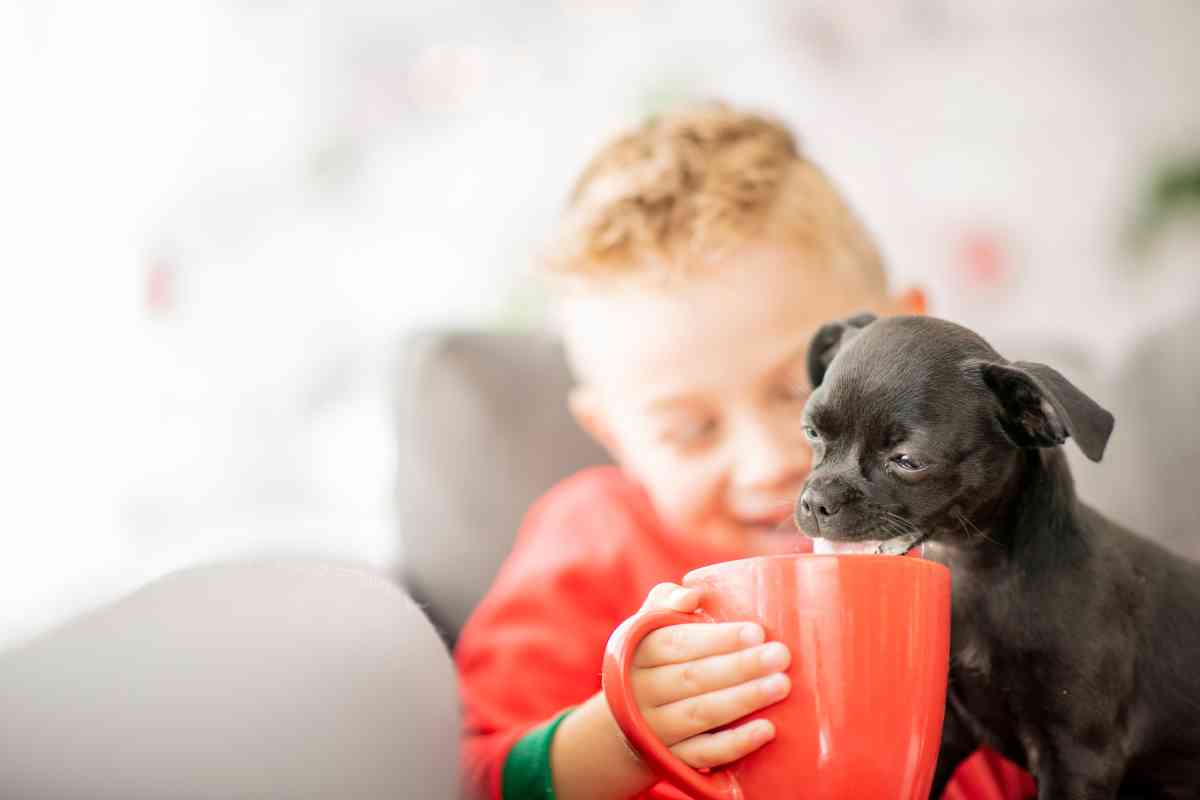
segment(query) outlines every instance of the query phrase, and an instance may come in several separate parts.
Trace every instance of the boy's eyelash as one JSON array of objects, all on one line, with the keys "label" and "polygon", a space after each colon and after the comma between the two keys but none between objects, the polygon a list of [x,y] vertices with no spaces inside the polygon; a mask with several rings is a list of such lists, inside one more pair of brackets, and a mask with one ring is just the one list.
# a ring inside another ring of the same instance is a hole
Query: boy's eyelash
[{"label": "boy's eyelash", "polygon": [[716,420],[708,420],[700,423],[670,430],[664,433],[662,438],[668,441],[683,443],[699,439],[715,430],[717,426]]},{"label": "boy's eyelash", "polygon": [[791,400],[806,400],[809,394],[807,387],[803,384],[795,383],[788,383],[776,388],[776,394],[784,399]]}]

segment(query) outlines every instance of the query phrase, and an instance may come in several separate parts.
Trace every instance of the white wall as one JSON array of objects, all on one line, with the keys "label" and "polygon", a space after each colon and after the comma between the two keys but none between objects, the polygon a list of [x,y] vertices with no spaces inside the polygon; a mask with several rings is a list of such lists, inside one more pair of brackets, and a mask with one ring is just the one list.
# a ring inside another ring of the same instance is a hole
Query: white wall
[{"label": "white wall", "polygon": [[[716,95],[773,111],[795,124],[810,151],[838,178],[881,239],[900,280],[930,286],[937,311],[969,322],[1002,341],[1061,338],[1112,364],[1138,335],[1196,301],[1198,242],[1185,232],[1142,266],[1121,254],[1117,237],[1151,168],[1200,139],[1200,7],[1188,0],[1122,4],[1060,0],[1052,3],[944,2],[553,3],[217,2],[205,4],[25,2],[0,10],[0,53],[17,103],[1,163],[7,176],[0,240],[0,303],[8,386],[1,404],[7,492],[0,509],[0,641],[24,635],[178,564],[263,549],[302,549],[388,565],[398,557],[387,503],[391,464],[384,389],[396,336],[417,325],[537,319],[526,276],[539,239],[586,154],[610,133],[671,98]],[[1003,274],[996,285],[966,279],[971,244],[995,255]]]}]

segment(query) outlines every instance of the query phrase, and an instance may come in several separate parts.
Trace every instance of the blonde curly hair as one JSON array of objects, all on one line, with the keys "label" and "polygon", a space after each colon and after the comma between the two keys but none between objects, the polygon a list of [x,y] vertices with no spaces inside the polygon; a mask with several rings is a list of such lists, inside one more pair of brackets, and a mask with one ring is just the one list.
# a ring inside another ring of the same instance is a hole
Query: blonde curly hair
[{"label": "blonde curly hair", "polygon": [[546,258],[552,274],[594,280],[639,276],[666,278],[692,274],[741,243],[762,238],[797,246],[818,254],[820,262],[881,289],[886,285],[881,258],[872,238],[823,173],[803,155],[790,129],[775,119],[717,102],[687,106],[651,119],[607,144],[594,156],[575,183]]}]

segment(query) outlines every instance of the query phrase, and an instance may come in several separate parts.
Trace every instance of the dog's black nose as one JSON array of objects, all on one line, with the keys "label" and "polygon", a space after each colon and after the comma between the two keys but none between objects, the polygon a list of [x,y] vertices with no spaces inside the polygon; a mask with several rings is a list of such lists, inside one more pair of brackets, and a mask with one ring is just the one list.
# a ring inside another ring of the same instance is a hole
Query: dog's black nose
[{"label": "dog's black nose", "polygon": [[822,520],[834,517],[842,508],[841,498],[829,496],[823,491],[809,487],[802,493],[800,503],[802,512],[806,514],[813,514]]}]

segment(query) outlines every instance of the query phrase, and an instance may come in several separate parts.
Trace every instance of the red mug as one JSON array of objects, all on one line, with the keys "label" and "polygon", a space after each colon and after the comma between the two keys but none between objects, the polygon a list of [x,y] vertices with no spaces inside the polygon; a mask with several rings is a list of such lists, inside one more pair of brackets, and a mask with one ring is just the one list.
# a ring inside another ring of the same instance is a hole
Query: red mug
[{"label": "red mug", "polygon": [[[948,569],[930,560],[882,555],[803,555],[757,557],[712,565],[688,573],[682,585],[702,590],[701,610],[697,615],[657,609],[629,618],[610,637],[604,658],[603,683],[608,703],[627,741],[660,777],[698,800],[765,800],[793,796],[813,800],[927,800],[941,739],[949,659],[951,581]],[[793,686],[788,698],[733,723],[764,717],[774,723],[776,738],[751,754],[721,768],[700,772],[680,761],[652,732],[639,712],[628,680],[634,651],[646,634],[669,624],[750,621],[762,624],[768,640],[784,641],[793,655],[787,672]]]}]

